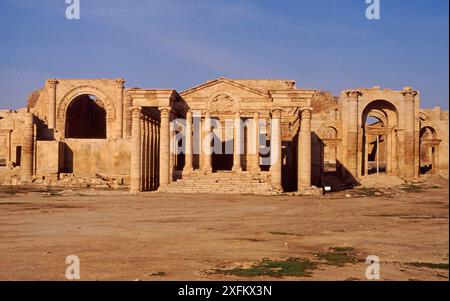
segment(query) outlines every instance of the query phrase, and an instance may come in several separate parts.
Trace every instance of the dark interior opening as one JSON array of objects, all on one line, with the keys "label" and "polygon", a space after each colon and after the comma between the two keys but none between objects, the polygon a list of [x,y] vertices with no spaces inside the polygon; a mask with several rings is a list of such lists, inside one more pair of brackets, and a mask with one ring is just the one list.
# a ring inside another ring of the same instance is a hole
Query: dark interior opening
[{"label": "dark interior opening", "polygon": [[66,129],[65,127],[66,138],[89,139],[106,139],[106,111],[102,102],[96,97],[92,95],[81,95],[74,99],[68,107],[66,118]]}]

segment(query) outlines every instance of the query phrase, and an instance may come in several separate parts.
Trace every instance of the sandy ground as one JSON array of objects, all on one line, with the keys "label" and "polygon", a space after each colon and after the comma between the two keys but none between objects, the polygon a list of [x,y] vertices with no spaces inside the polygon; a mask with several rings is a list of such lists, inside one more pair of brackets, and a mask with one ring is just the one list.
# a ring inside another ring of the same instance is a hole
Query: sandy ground
[{"label": "sandy ground", "polygon": [[[365,280],[366,265],[364,261],[367,255],[377,255],[381,261],[381,280],[448,280],[448,269],[410,266],[411,262],[432,263],[448,263],[449,257],[448,181],[436,180],[432,183],[421,184],[425,191],[406,191],[400,188],[376,191],[376,195],[356,190],[332,193],[320,198],[281,196],[184,195],[149,193],[133,196],[123,192],[108,192],[26,189],[0,187],[0,280],[65,280],[66,260],[67,255],[78,255],[81,263],[81,280],[244,280],[250,278],[209,274],[211,269],[247,266],[265,259],[306,258],[317,262],[316,254],[334,247],[351,247],[362,261],[341,267],[320,262],[310,277],[286,277],[281,279],[293,280]],[[268,277],[252,277],[253,280],[268,280]]]}]

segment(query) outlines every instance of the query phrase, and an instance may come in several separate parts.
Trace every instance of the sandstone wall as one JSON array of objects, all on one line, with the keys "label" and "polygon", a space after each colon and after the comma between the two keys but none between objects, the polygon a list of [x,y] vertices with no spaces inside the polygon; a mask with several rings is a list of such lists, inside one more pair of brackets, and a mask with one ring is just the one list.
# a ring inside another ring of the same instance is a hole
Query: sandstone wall
[{"label": "sandstone wall", "polygon": [[97,174],[106,177],[118,179],[124,179],[125,183],[129,183],[130,171],[130,142],[127,140],[99,140],[91,139],[87,140],[71,139],[64,139],[65,146],[64,153],[64,172],[73,172],[75,177],[95,177]]}]

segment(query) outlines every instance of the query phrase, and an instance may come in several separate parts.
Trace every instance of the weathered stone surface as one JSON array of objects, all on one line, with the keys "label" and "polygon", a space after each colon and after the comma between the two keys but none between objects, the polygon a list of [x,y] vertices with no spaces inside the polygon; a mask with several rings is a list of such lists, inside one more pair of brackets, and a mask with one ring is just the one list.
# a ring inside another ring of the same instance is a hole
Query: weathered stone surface
[{"label": "weathered stone surface", "polygon": [[[0,110],[0,182],[6,185],[29,183],[36,185],[118,189],[129,186],[133,192],[161,189],[165,191],[276,194],[284,191],[307,195],[322,194],[322,187],[328,186],[334,191],[360,184],[386,185],[385,180],[375,181],[372,174],[384,174],[399,181],[416,181],[423,176],[441,176],[448,179],[448,112],[438,108],[420,109],[420,92],[410,87],[397,91],[377,87],[346,90],[336,97],[325,91],[297,88],[293,80],[234,80],[223,78],[210,81],[185,91],[125,88],[123,79],[48,79],[43,88],[32,93],[25,108],[16,111]],[[216,153],[216,143],[230,144],[231,153],[226,155]],[[185,136],[185,144],[174,143],[174,137]],[[174,125],[174,120],[187,119],[184,125]],[[258,153],[270,147],[271,154]],[[212,143],[203,143],[202,138],[210,138]],[[99,127],[105,130],[104,136],[99,135]]]}]

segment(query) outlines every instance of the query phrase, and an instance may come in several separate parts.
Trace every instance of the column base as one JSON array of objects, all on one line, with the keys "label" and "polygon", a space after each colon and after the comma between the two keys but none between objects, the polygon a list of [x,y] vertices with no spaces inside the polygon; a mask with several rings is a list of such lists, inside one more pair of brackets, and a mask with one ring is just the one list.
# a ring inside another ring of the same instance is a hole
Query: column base
[{"label": "column base", "polygon": [[183,169],[182,174],[182,176],[187,176],[192,174],[193,172],[193,168],[191,167],[192,168],[187,168]]},{"label": "column base", "polygon": [[206,174],[208,174],[212,173],[212,168],[205,168],[201,170],[203,171],[202,172]]},{"label": "column base", "polygon": [[136,195],[140,193],[140,191],[132,190],[131,191],[130,189],[129,194],[134,195]]},{"label": "column base", "polygon": [[235,167],[237,168],[233,167],[232,170],[232,172],[242,172],[242,168],[240,166],[239,168]]}]

